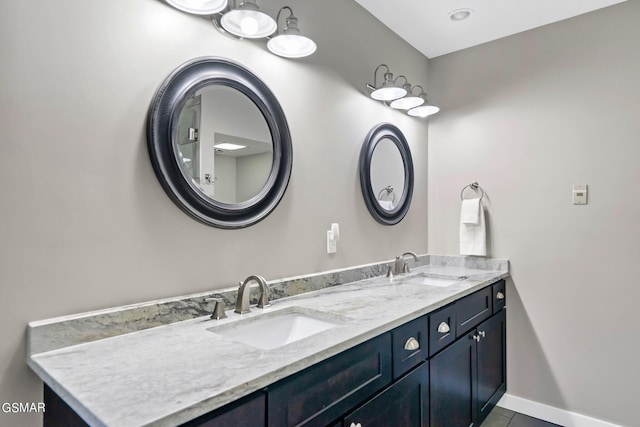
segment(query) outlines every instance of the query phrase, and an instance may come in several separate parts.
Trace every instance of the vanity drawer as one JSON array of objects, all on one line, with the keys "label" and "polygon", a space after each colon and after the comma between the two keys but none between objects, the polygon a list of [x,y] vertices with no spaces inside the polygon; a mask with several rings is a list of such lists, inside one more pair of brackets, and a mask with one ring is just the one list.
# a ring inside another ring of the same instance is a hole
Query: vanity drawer
[{"label": "vanity drawer", "polygon": [[494,314],[498,312],[504,308],[506,304],[506,283],[504,279],[499,281],[492,285],[493,310]]},{"label": "vanity drawer", "polygon": [[487,287],[463,298],[455,303],[456,311],[456,336],[459,337],[463,335],[483,321],[492,315],[492,286]]},{"label": "vanity drawer", "polygon": [[429,315],[429,356],[434,355],[448,345],[454,342],[456,338],[456,304],[450,304]]},{"label": "vanity drawer", "polygon": [[428,357],[428,347],[429,343],[428,336],[428,320],[427,316],[423,316],[394,329],[392,333],[393,363],[393,378],[395,379],[419,364]]},{"label": "vanity drawer", "polygon": [[264,393],[260,392],[226,406],[209,414],[204,415],[196,419],[182,425],[181,427],[226,427],[230,426],[239,427],[262,427],[266,425],[266,397]]},{"label": "vanity drawer", "polygon": [[297,426],[326,426],[391,382],[392,374],[391,333],[386,333],[309,368],[268,388],[267,400],[268,412],[268,425],[272,427]]}]

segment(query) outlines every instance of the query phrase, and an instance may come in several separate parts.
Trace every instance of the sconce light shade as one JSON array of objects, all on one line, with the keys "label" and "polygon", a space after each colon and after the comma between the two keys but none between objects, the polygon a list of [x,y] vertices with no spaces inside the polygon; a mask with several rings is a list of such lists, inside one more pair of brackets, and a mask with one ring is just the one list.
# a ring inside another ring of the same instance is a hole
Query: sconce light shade
[{"label": "sconce light shade", "polygon": [[286,6],[281,8],[277,15],[276,22],[280,23],[280,15],[283,10],[287,10],[291,15],[285,19],[285,26],[281,33],[270,39],[266,47],[273,53],[280,56],[290,58],[299,58],[311,55],[316,51],[316,45],[314,41],[300,33],[298,26],[298,19],[294,16],[290,7]]},{"label": "sconce light shade", "polygon": [[393,74],[389,72],[384,75],[385,80],[381,86],[377,88],[371,93],[371,97],[376,100],[383,101],[391,101],[402,97],[407,94],[407,90],[400,86],[396,84],[393,78]]},{"label": "sconce light shade", "polygon": [[421,105],[425,102],[422,98],[413,95],[397,99],[390,103],[390,107],[396,109],[408,110]]},{"label": "sconce light shade", "polygon": [[314,41],[307,37],[302,35],[285,34],[281,34],[270,40],[267,44],[268,49],[273,53],[282,57],[295,58],[299,58],[311,55],[316,51],[316,45]]},{"label": "sconce light shade", "polygon": [[260,11],[255,0],[243,0],[237,8],[231,10],[223,15],[221,19],[221,24],[224,29],[233,35],[244,38],[263,38],[268,36],[277,30],[277,25],[275,20],[265,13]]},{"label": "sconce light shade", "polygon": [[437,113],[440,109],[439,107],[426,103],[428,104],[420,106],[410,109],[407,114],[414,117],[426,117]]},{"label": "sconce light shade", "polygon": [[[424,90],[420,85],[413,86],[412,88],[410,84],[405,84],[404,88],[407,92],[407,96],[397,99],[390,103],[390,107],[396,109],[408,110],[421,105],[425,103]],[[418,95],[413,95],[413,90],[417,88],[421,89]]]},{"label": "sconce light shade", "polygon": [[228,3],[227,0],[164,0],[170,5],[178,9],[188,13],[202,15],[209,15],[217,13],[226,8]]},{"label": "sconce light shade", "polygon": [[406,95],[406,90],[402,88],[392,84],[388,85],[384,85],[380,88],[375,90],[371,93],[371,97],[376,100],[383,101],[390,101],[395,100],[402,97]]}]

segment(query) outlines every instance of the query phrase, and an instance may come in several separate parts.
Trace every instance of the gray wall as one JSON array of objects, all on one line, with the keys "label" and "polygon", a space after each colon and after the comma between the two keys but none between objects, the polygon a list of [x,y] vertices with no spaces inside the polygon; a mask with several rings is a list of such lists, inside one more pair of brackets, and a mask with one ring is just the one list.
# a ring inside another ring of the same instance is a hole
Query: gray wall
[{"label": "gray wall", "polygon": [[[638,196],[640,173],[640,51],[637,44],[640,39],[640,2],[630,1],[603,10],[429,61],[431,97],[443,110],[429,122],[429,253],[456,253],[458,246],[459,193],[463,186],[475,179],[485,188],[493,256],[510,258],[513,279],[508,288],[508,392],[517,396],[627,426],[638,425],[639,341],[638,301],[640,297],[637,268],[640,257],[640,204]],[[589,184],[589,205],[571,205],[572,184]]]},{"label": "gray wall", "polygon": [[[234,285],[249,274],[261,274],[272,279],[389,259],[406,250],[427,251],[427,123],[389,109],[367,98],[364,87],[381,62],[426,84],[428,61],[352,1],[288,0],[300,20],[300,28],[315,38],[319,49],[313,57],[295,62],[268,53],[264,42],[234,41],[218,33],[206,19],[184,14],[157,0],[36,0],[27,2],[0,2],[0,192],[2,199],[0,230],[0,402],[40,402],[41,384],[25,365],[25,330],[28,321]],[[214,229],[190,219],[175,206],[161,188],[151,168],[145,141],[145,115],[155,91],[167,74],[188,59],[205,55],[223,56],[238,61],[260,76],[277,96],[287,116],[293,140],[294,160],[290,185],[278,209],[258,225],[237,231]],[[397,227],[384,227],[370,218],[359,189],[357,162],[362,141],[371,127],[380,122],[392,122],[404,130],[413,152],[416,175],[413,209]],[[340,222],[341,232],[337,255],[326,255],[326,231],[332,222]],[[36,425],[39,417],[0,414],[0,425]],[[274,12],[282,2],[264,2]]]}]

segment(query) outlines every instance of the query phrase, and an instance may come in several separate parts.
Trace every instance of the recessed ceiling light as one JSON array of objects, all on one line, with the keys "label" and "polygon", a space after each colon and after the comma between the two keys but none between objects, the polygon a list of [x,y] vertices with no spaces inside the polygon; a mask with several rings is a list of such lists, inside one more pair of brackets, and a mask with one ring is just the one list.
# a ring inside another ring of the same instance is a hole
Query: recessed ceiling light
[{"label": "recessed ceiling light", "polygon": [[473,11],[473,10],[468,8],[464,8],[462,9],[458,9],[454,10],[449,13],[449,18],[453,21],[460,21],[464,20],[468,18],[472,15]]},{"label": "recessed ceiling light", "polygon": [[232,151],[230,150],[237,150],[241,149],[246,148],[246,146],[230,143],[224,142],[226,143],[215,144],[214,147],[219,149]]}]

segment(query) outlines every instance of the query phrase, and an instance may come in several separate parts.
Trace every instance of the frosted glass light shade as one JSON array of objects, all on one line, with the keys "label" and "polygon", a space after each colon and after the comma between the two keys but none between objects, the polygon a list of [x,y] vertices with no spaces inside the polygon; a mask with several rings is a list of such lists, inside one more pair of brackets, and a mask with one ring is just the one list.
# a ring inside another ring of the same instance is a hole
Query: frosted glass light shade
[{"label": "frosted glass light shade", "polygon": [[413,108],[408,111],[409,116],[420,117],[426,117],[435,114],[439,112],[440,108],[434,105],[433,105],[427,104],[429,105],[425,105]]},{"label": "frosted glass light shade", "polygon": [[390,101],[395,100],[404,96],[408,93],[406,90],[400,87],[388,85],[384,85],[380,88],[375,90],[371,93],[371,97],[376,100],[383,101]]},{"label": "frosted glass light shade", "polygon": [[290,58],[299,58],[311,55],[315,52],[317,47],[315,42],[308,37],[298,34],[281,34],[268,41],[267,48],[273,53],[280,56]]},{"label": "frosted glass light shade", "polygon": [[268,15],[258,10],[250,9],[245,9],[241,8],[230,10],[221,17],[221,24],[224,29],[230,33],[243,38],[263,38],[268,36],[275,32],[277,28],[276,21]]},{"label": "frosted glass light shade", "polygon": [[227,7],[227,0],[164,0],[170,5],[178,9],[188,13],[200,15],[208,15],[218,13]]},{"label": "frosted glass light shade", "polygon": [[408,110],[421,105],[426,101],[422,97],[416,96],[408,96],[401,98],[397,99],[390,103],[390,107],[396,109]]}]

